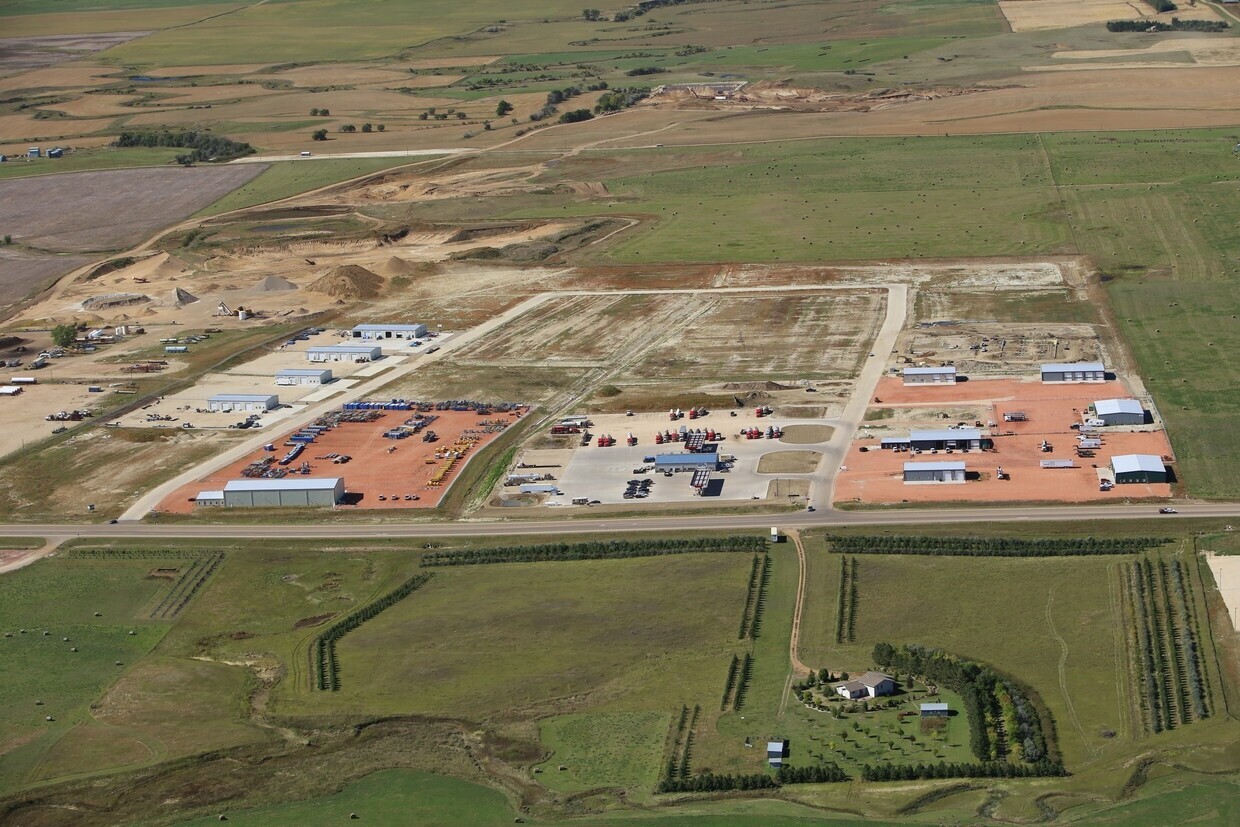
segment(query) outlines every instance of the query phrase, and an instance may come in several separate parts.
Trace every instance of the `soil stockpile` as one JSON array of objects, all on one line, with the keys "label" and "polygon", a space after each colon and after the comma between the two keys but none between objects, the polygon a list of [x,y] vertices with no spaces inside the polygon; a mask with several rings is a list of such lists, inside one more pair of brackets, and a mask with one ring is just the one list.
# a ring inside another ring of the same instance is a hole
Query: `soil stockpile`
[{"label": "soil stockpile", "polygon": [[405,275],[411,275],[417,272],[417,264],[400,258],[396,256],[393,256],[376,266],[375,271],[379,274],[386,277],[393,277]]},{"label": "soil stockpile", "polygon": [[250,288],[249,292],[259,294],[263,293],[284,292],[300,289],[296,284],[280,276],[268,275]]},{"label": "soil stockpile", "polygon": [[82,310],[100,310],[143,303],[151,301],[150,297],[144,294],[134,293],[111,293],[86,299],[82,303]]},{"label": "soil stockpile", "polygon": [[307,286],[307,290],[340,299],[370,299],[378,297],[384,284],[384,279],[376,273],[358,265],[346,265],[333,268]]}]

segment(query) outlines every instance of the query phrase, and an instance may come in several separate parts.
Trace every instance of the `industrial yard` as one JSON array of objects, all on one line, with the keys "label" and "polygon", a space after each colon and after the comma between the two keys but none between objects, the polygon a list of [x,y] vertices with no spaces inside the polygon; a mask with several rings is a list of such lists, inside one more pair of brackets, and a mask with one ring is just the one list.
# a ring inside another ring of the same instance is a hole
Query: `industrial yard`
[{"label": "industrial yard", "polygon": [[186,514],[225,505],[224,500],[203,502],[202,492],[226,491],[230,482],[245,480],[276,481],[294,491],[304,481],[344,478],[344,495],[336,505],[352,509],[427,509],[436,507],[466,464],[524,413],[524,407],[470,402],[421,403],[404,401],[363,401],[347,403],[309,424],[281,436],[251,454],[175,491],[158,506],[160,512]]}]

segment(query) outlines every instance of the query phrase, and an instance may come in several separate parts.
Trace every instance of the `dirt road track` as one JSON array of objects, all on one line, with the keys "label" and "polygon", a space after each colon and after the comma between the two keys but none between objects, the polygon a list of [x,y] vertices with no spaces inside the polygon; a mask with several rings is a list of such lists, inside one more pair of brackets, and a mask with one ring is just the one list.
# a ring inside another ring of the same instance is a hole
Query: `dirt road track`
[{"label": "dirt road track", "polygon": [[811,668],[802,662],[799,657],[799,641],[807,583],[807,562],[804,547],[798,531],[793,530],[787,533],[797,549],[799,570],[797,596],[795,604],[790,641],[790,659],[794,675],[807,675],[812,672]]}]

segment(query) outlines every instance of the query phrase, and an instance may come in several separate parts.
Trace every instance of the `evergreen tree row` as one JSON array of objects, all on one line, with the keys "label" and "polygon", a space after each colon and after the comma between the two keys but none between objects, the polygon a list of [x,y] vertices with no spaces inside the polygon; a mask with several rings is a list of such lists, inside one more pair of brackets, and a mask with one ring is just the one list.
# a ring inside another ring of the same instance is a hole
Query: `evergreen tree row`
[{"label": "evergreen tree row", "polygon": [[902,781],[926,779],[964,778],[1002,778],[1057,777],[1068,775],[1062,765],[1049,761],[1041,761],[1033,763],[1014,763],[1003,761],[988,761],[975,763],[937,763],[910,765],[884,764],[863,766],[861,774],[862,779],[868,781]]},{"label": "evergreen tree row", "polygon": [[233,141],[225,137],[206,132],[190,131],[151,130],[147,131],[122,132],[113,145],[121,148],[144,147],[150,148],[161,147],[186,148],[192,151],[176,157],[179,163],[215,161],[225,161],[252,154],[256,151],[247,143]]},{"label": "evergreen tree row", "polygon": [[940,556],[975,556],[1036,557],[1135,554],[1171,542],[1165,538],[1042,538],[1038,539],[971,537],[936,537],[893,535],[861,535],[857,536],[832,536],[828,538],[832,552],[855,554],[898,554]]},{"label": "evergreen tree row", "polygon": [[311,644],[311,668],[316,689],[326,691],[338,691],[340,687],[338,661],[336,655],[336,643],[347,634],[420,588],[433,577],[433,573],[423,573],[411,577],[391,592],[369,603],[350,613],[320,633]]},{"label": "evergreen tree row", "polygon": [[504,546],[484,549],[432,552],[422,557],[421,566],[434,567],[519,562],[565,561],[600,559],[619,559],[702,552],[747,552],[756,553],[765,551],[766,539],[760,536],[709,537],[665,540],[637,540],[550,544],[531,546]]},{"label": "evergreen tree row", "polygon": [[713,792],[721,791],[773,789],[779,786],[775,779],[766,774],[732,775],[717,775],[708,772],[689,778],[663,778],[656,789],[658,793]]},{"label": "evergreen tree row", "polygon": [[831,764],[797,767],[786,765],[780,767],[776,776],[779,784],[816,783],[831,783],[847,781],[849,777],[837,764]]}]

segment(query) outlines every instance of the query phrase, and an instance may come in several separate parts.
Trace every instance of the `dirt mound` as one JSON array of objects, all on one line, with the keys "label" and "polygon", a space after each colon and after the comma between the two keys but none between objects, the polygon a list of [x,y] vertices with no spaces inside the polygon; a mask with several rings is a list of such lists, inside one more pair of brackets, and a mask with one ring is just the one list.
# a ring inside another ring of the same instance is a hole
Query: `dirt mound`
[{"label": "dirt mound", "polygon": [[247,292],[254,293],[262,293],[285,292],[299,289],[296,284],[282,277],[270,275],[265,277],[250,288]]},{"label": "dirt mound", "polygon": [[82,310],[102,310],[150,302],[151,298],[145,294],[133,293],[110,293],[85,299],[81,304]]},{"label": "dirt mound", "polygon": [[152,275],[162,278],[170,278],[188,272],[190,268],[186,262],[177,257],[170,254],[164,254],[163,259],[152,271]]},{"label": "dirt mound", "polygon": [[375,267],[375,272],[386,277],[391,277],[414,274],[417,270],[417,264],[400,258],[396,256],[392,256]]},{"label": "dirt mound", "polygon": [[164,306],[173,307],[180,307],[197,302],[198,298],[182,288],[176,287],[159,303]]},{"label": "dirt mound", "polygon": [[794,390],[797,388],[790,386],[782,385],[773,381],[766,381],[764,382],[735,382],[724,384],[722,389],[734,391],[773,391]]},{"label": "dirt mound", "polygon": [[359,265],[346,265],[332,268],[306,287],[307,290],[339,299],[370,299],[378,297],[384,284],[383,277]]}]

